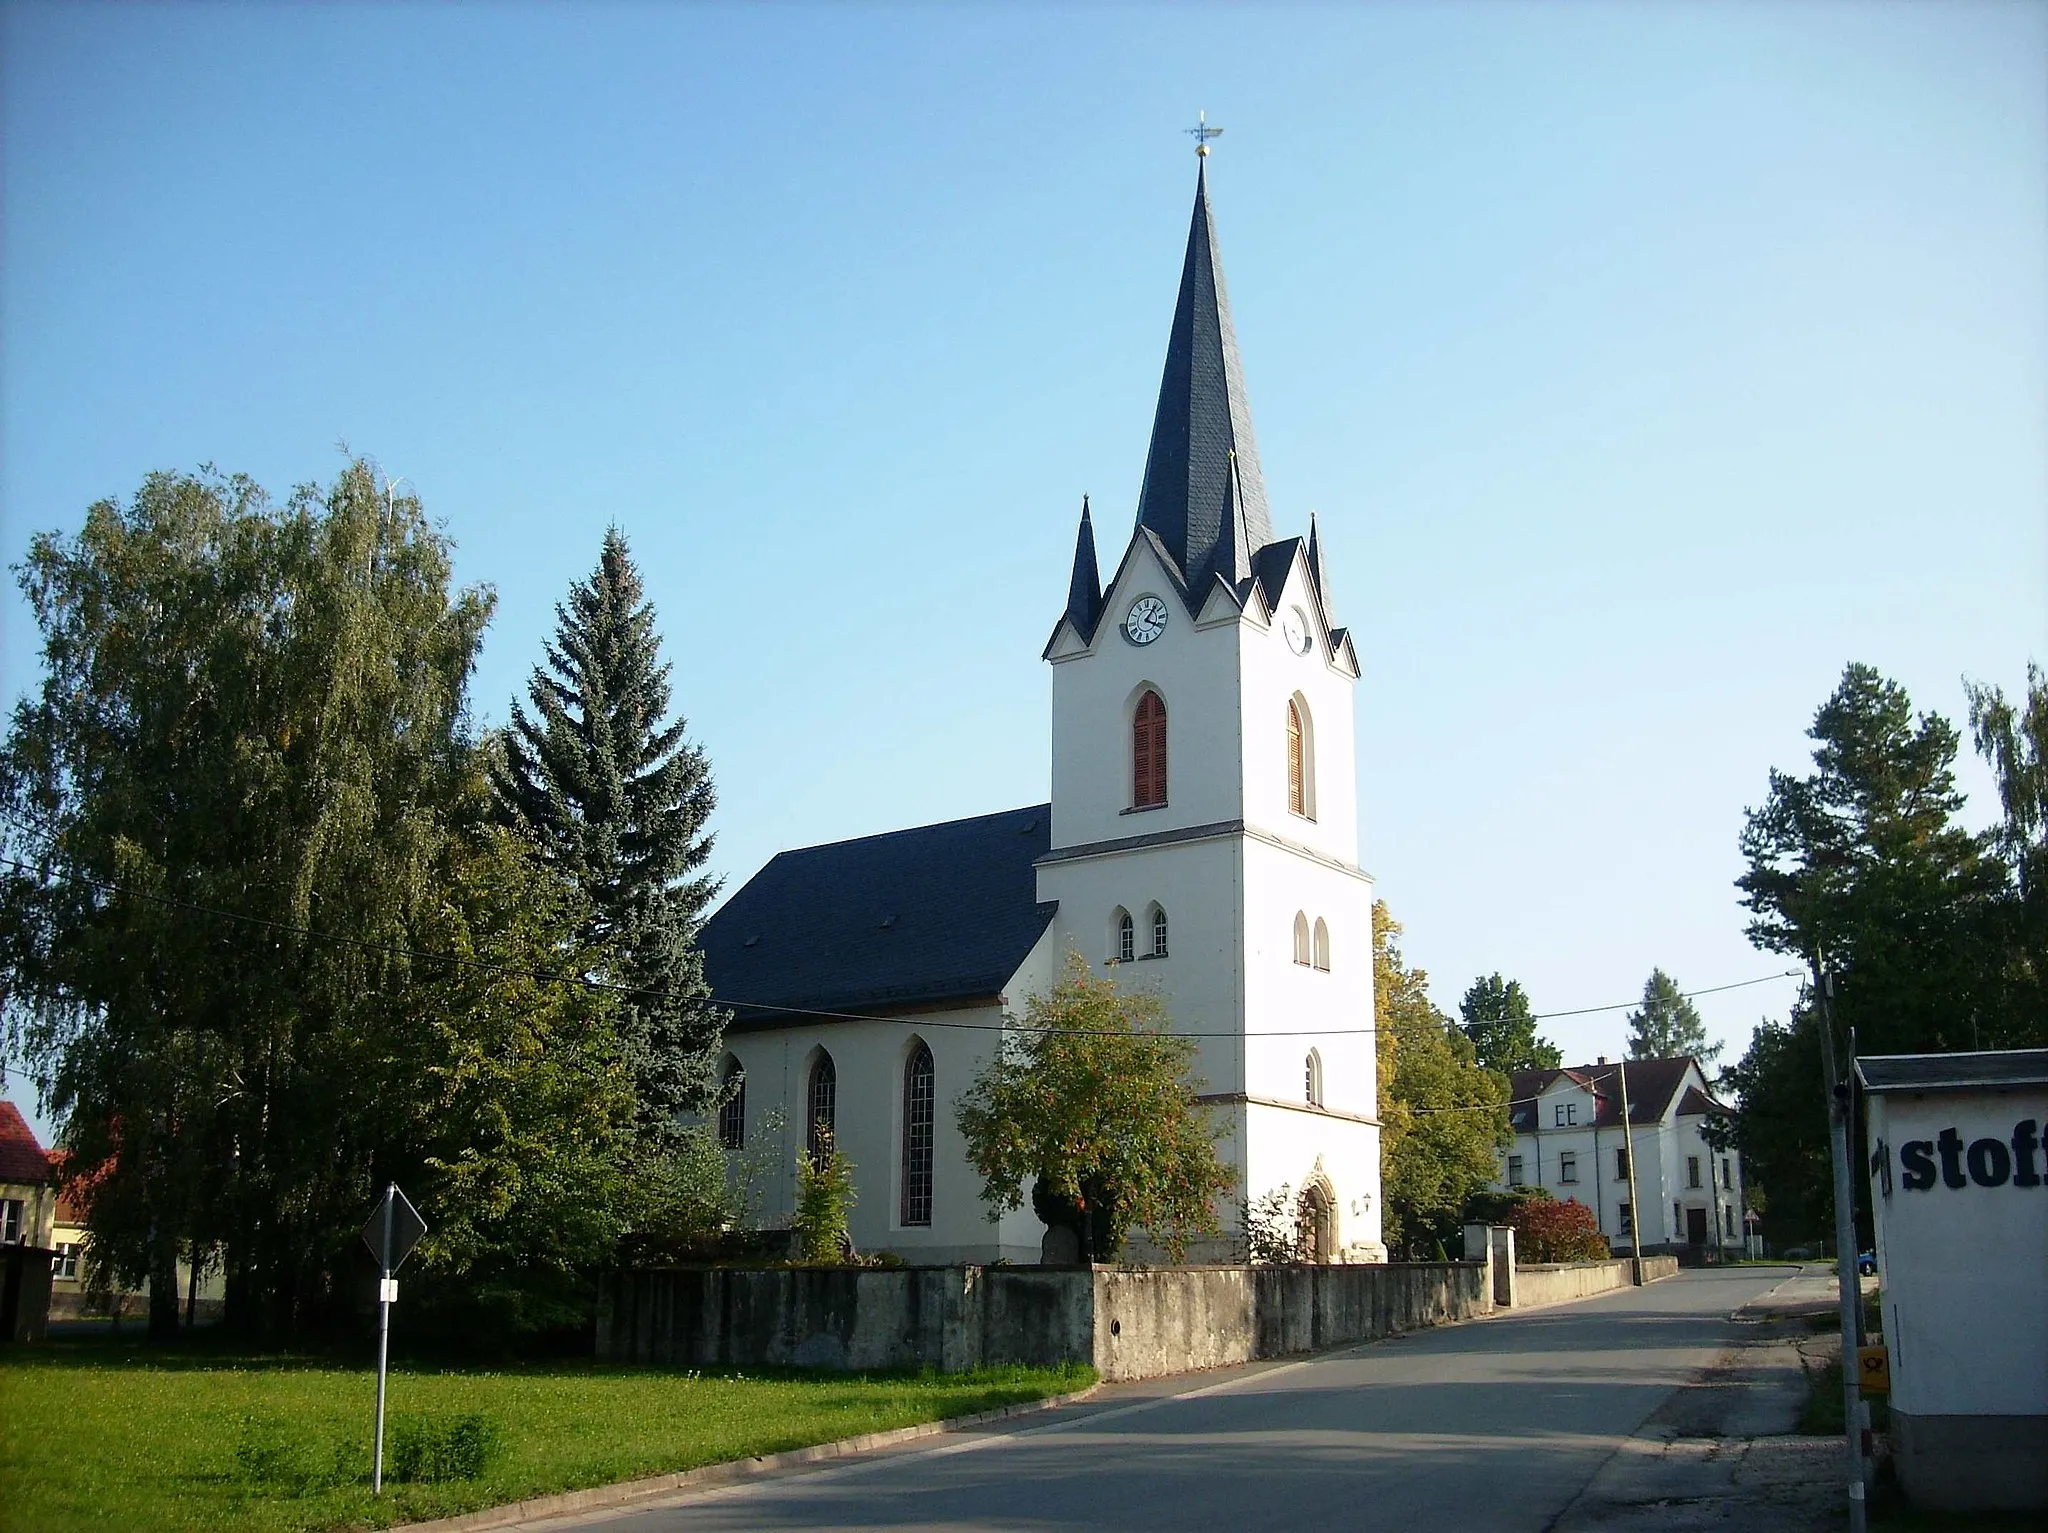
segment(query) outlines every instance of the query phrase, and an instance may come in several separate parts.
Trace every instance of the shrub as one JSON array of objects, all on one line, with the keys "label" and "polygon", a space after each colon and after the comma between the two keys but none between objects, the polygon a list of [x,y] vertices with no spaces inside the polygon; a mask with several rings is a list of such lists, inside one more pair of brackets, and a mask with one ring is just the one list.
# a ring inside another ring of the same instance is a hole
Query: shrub
[{"label": "shrub", "polygon": [[856,1200],[852,1163],[836,1149],[829,1134],[821,1134],[820,1154],[800,1153],[797,1175],[797,1205],[792,1220],[796,1249],[793,1254],[798,1261],[809,1263],[838,1263],[852,1253],[847,1213]]},{"label": "shrub", "polygon": [[482,1412],[402,1416],[392,1420],[386,1458],[386,1478],[396,1482],[440,1482],[478,1479],[503,1449],[503,1434],[496,1421]]},{"label": "shrub", "polygon": [[1515,1232],[1517,1259],[1533,1263],[1607,1260],[1611,1255],[1608,1243],[1599,1231],[1597,1219],[1592,1210],[1574,1199],[1561,1203],[1547,1199],[1523,1201],[1510,1215],[1510,1224]]},{"label": "shrub", "polygon": [[1243,1210],[1242,1232],[1247,1261],[1256,1265],[1297,1263],[1305,1260],[1302,1222],[1290,1185],[1283,1184],[1246,1204]]}]

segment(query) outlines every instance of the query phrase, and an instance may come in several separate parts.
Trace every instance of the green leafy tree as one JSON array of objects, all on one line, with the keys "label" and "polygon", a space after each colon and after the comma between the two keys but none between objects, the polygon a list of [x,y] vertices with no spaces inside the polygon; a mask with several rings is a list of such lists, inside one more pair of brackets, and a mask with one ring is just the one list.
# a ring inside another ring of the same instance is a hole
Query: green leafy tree
[{"label": "green leafy tree", "polygon": [[1406,967],[1397,942],[1401,929],[1382,901],[1373,907],[1376,1052],[1380,1099],[1384,1239],[1412,1250],[1427,1249],[1452,1235],[1467,1200],[1496,1177],[1499,1151],[1510,1141],[1506,1080],[1481,1065],[1471,1040],[1429,1000],[1427,972]]},{"label": "green leafy tree", "polygon": [[1531,1004],[1519,983],[1495,974],[1476,979],[1463,996],[1460,1005],[1462,1029],[1473,1045],[1480,1065],[1505,1075],[1521,1070],[1555,1068],[1561,1064],[1561,1054],[1555,1046],[1537,1035]]},{"label": "green leafy tree", "polygon": [[1999,967],[1997,1037],[2048,1041],[2048,675],[2030,663],[2025,698],[2018,704],[2010,703],[1997,687],[1965,682],[1975,747],[1992,771],[2000,798],[2001,820],[1994,834],[2008,874],[2008,886],[1994,905],[1993,961]]},{"label": "green leafy tree", "polygon": [[449,546],[411,497],[391,496],[359,459],[326,488],[303,487],[280,507],[243,477],[150,475],[131,502],[95,504],[75,536],[37,535],[17,573],[42,634],[42,681],[16,708],[0,753],[0,968],[9,1050],[41,1084],[102,1265],[150,1280],[154,1330],[176,1325],[171,1264],[179,1250],[221,1253],[231,1327],[284,1334],[348,1321],[355,1232],[383,1179],[400,1178],[437,1232],[423,1260],[445,1272],[517,1274],[597,1257],[616,1222],[607,1144],[631,1122],[631,1083],[617,1071],[611,1008],[600,990],[506,978],[515,971],[583,967],[581,899],[492,823],[479,750],[467,731],[467,682],[493,602],[487,590],[452,590]]},{"label": "green leafy tree", "polygon": [[1235,1185],[1235,1175],[1215,1154],[1220,1132],[1196,1098],[1200,1084],[1190,1075],[1196,1046],[1171,1033],[1163,1005],[1154,993],[1123,991],[1114,980],[1094,978],[1084,959],[1070,953],[1065,972],[1049,992],[1031,997],[1025,1016],[1002,1035],[1002,1046],[975,1077],[955,1108],[970,1160],[983,1178],[983,1200],[1000,1212],[1021,1207],[1028,1181],[1035,1177],[1034,1206],[1048,1222],[1073,1214],[1086,1251],[1099,1260],[1113,1260],[1133,1228],[1140,1228],[1178,1261],[1195,1237],[1220,1235],[1215,1200]]},{"label": "green leafy tree", "polygon": [[[1837,977],[1834,1008],[1842,1053],[1851,1027],[1861,1053],[1938,1051],[2023,1044],[2040,1039],[2013,1007],[1998,925],[2007,874],[1992,842],[1957,823],[1964,800],[1953,779],[1958,733],[1936,713],[1915,714],[1905,690],[1865,665],[1850,665],[1810,726],[1814,771],[1803,777],[1773,770],[1765,803],[1747,813],[1739,845],[1748,868],[1736,882],[1751,916],[1747,932],[1759,948],[1827,964]],[[1747,1053],[1724,1077],[1742,1104],[1736,1134],[1751,1172],[1769,1188],[1779,1228],[1804,1234],[1825,1227],[1832,1206],[1818,1014],[1804,999],[1786,1023],[1759,1026]]]},{"label": "green leafy tree", "polygon": [[710,769],[702,750],[686,741],[687,720],[669,717],[671,667],[661,660],[656,616],[622,534],[614,527],[606,535],[597,567],[557,609],[556,634],[527,685],[532,712],[515,701],[492,778],[503,815],[537,845],[546,863],[581,887],[590,909],[586,940],[614,955],[605,976],[628,989],[626,1024],[644,1135],[665,1146],[676,1130],[679,1110],[702,1108],[710,1098],[725,1015],[711,1002],[695,938],[718,882],[704,872],[714,839],[704,830],[716,801]]},{"label": "green leafy tree", "polygon": [[1722,1045],[1709,1043],[1704,1025],[1696,1009],[1671,977],[1657,967],[1645,984],[1641,1006],[1626,1017],[1630,1029],[1629,1058],[1638,1059],[1693,1057],[1705,1065],[1712,1063],[1722,1052]]}]

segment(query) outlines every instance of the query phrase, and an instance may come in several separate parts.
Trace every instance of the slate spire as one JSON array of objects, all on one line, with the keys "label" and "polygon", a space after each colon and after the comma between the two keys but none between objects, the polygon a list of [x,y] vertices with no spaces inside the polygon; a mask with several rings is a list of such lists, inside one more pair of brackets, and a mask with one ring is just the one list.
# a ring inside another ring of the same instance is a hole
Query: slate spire
[{"label": "slate spire", "polygon": [[1084,640],[1092,639],[1102,600],[1093,529],[1088,497],[1084,495],[1066,612],[1067,617]]},{"label": "slate spire", "polygon": [[1250,576],[1250,556],[1274,539],[1206,187],[1206,159],[1198,161],[1198,181],[1189,237],[1141,494],[1138,523],[1154,532],[1180,565],[1195,602],[1201,602],[1215,573],[1235,583]]},{"label": "slate spire", "polygon": [[1322,553],[1317,522],[1317,513],[1312,509],[1310,515],[1310,525],[1306,547],[1306,559],[1310,575],[1319,596],[1327,603],[1327,595]]}]

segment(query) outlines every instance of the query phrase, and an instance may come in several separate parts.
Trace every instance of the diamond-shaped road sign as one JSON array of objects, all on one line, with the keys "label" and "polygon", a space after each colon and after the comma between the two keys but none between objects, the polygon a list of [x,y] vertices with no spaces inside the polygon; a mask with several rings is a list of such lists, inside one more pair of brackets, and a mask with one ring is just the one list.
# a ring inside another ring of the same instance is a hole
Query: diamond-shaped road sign
[{"label": "diamond-shaped road sign", "polygon": [[396,1272],[427,1230],[424,1220],[393,1182],[362,1231],[362,1238],[381,1267],[388,1272]]}]

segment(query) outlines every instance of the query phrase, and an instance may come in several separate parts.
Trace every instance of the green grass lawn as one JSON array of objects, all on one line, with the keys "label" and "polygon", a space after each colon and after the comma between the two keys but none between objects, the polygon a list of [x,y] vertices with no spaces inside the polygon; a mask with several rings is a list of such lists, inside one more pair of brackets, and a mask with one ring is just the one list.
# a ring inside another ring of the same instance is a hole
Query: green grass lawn
[{"label": "green grass lawn", "polygon": [[474,1412],[497,1447],[481,1473],[472,1479],[390,1484],[376,1501],[367,1482],[375,1374],[321,1360],[154,1351],[134,1343],[99,1338],[0,1353],[0,1528],[11,1530],[313,1530],[380,1526],[941,1419],[1082,1388],[1093,1371],[995,1370],[972,1374],[735,1377],[574,1363],[486,1370],[409,1367],[392,1372],[389,1407],[394,1426],[443,1428]]}]

